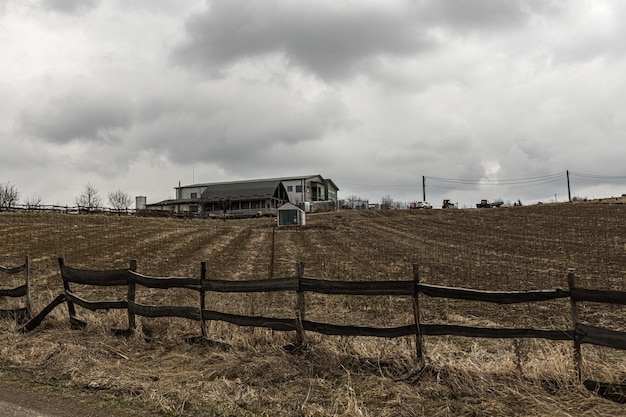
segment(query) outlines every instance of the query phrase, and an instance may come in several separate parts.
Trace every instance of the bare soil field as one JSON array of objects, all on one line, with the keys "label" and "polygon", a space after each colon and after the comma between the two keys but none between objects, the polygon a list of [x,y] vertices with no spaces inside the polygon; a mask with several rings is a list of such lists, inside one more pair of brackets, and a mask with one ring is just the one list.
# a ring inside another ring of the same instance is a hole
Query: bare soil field
[{"label": "bare soil field", "polygon": [[[57,391],[115,415],[259,416],[572,416],[626,416],[626,406],[589,392],[577,379],[572,362],[572,343],[531,340],[500,340],[443,336],[425,338],[426,368],[416,366],[414,338],[387,339],[308,335],[308,348],[299,353],[284,349],[295,337],[293,333],[239,327],[219,322],[209,323],[209,336],[224,346],[187,345],[183,338],[200,333],[199,323],[181,319],[138,319],[138,331],[127,338],[112,336],[108,328],[125,326],[127,316],[121,311],[94,313],[79,308],[78,315],[90,324],[83,330],[71,330],[65,305],[56,309],[37,330],[22,335],[12,320],[0,320],[0,382],[54,395]],[[626,205],[614,202],[557,204],[491,209],[383,211],[346,211],[308,215],[305,228],[275,228],[275,219],[220,220],[174,219],[31,213],[0,213],[0,266],[15,266],[30,258],[31,293],[35,314],[63,291],[57,259],[62,256],[68,266],[89,269],[125,268],[136,258],[139,274],[199,278],[201,261],[206,261],[209,278],[238,280],[294,276],[296,262],[305,262],[305,276],[343,280],[411,280],[413,264],[419,267],[421,282],[487,290],[522,290],[567,287],[566,270],[574,268],[578,286],[599,289],[626,290]],[[422,322],[555,329],[571,328],[569,300],[507,306],[420,297]],[[307,295],[307,319],[336,324],[383,326],[411,324],[413,311],[411,298]],[[206,294],[207,308],[228,313],[292,318],[294,311],[294,294],[262,293],[258,294]],[[609,382],[626,380],[625,352],[584,345],[584,377]],[[581,321],[626,332],[626,313],[620,306],[581,303]],[[197,293],[137,289],[137,299],[146,304],[197,305]],[[76,292],[90,300],[126,297],[109,288],[76,287]],[[19,285],[21,277],[1,275],[0,289]],[[2,299],[0,308],[8,308],[19,301]]]}]

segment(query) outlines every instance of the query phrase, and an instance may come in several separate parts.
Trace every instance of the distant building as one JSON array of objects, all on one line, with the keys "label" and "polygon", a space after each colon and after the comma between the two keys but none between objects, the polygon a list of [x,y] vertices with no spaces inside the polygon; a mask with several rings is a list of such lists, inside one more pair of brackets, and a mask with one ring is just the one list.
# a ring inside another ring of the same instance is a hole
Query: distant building
[{"label": "distant building", "polygon": [[146,202],[147,198],[144,196],[136,196],[135,199],[135,209],[138,210],[142,210],[146,209]]},{"label": "distant building", "polygon": [[279,227],[286,226],[302,226],[306,224],[306,215],[304,211],[298,207],[290,203],[287,203],[278,208],[278,215],[277,215]]},{"label": "distant building", "polygon": [[260,213],[264,215],[276,215],[279,207],[286,203],[291,203],[306,211],[326,210],[335,210],[337,206],[337,200],[338,188],[332,180],[324,178],[320,175],[306,176],[210,183],[194,184],[175,187],[176,198],[146,205],[147,210],[163,210],[179,213],[203,215],[222,214],[225,207],[228,214],[236,216],[254,216]]}]

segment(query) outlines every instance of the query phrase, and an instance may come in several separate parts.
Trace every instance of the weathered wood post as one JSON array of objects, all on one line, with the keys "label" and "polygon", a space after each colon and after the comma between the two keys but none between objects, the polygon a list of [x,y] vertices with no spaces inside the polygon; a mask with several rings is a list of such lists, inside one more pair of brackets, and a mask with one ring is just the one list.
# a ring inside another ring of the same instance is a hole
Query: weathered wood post
[{"label": "weathered wood post", "polygon": [[582,360],[582,356],[580,344],[576,332],[579,320],[578,307],[573,292],[576,287],[574,269],[568,269],[567,276],[568,285],[570,293],[570,297],[571,313],[573,329],[573,336],[574,350],[573,357],[575,369],[578,379],[582,380],[581,366]]},{"label": "weathered wood post", "polygon": [[[128,328],[131,333],[136,327],[136,318],[134,313],[131,313],[131,308],[130,304],[135,302],[136,298],[136,283],[132,280],[128,280],[128,292],[127,296],[128,306],[127,305],[128,313]],[[131,259],[130,261],[129,270],[133,272],[137,272],[137,260]]]},{"label": "weathered wood post", "polygon": [[203,338],[207,338],[207,333],[206,322],[203,316],[203,312],[205,309],[205,294],[206,292],[204,288],[205,287],[206,273],[206,262],[202,260],[201,264],[200,287],[200,312],[201,334]]},{"label": "weathered wood post", "polygon": [[72,328],[77,328],[76,317],[76,312],[75,308],[74,303],[67,298],[67,293],[72,291],[71,290],[69,283],[65,278],[63,273],[64,263],[64,258],[59,256],[58,260],[61,271],[62,278],[64,290],[66,297],[66,301],[68,309],[69,318]]},{"label": "weathered wood post", "polygon": [[298,289],[296,293],[296,343],[297,347],[304,347],[306,343],[305,333],[303,323],[305,319],[305,296],[304,291],[301,290],[301,281],[304,275],[304,263],[301,262],[296,264],[296,272],[298,280]]},{"label": "weathered wood post", "polygon": [[26,256],[25,259],[24,277],[25,281],[26,291],[26,304],[27,314],[28,320],[32,319],[32,308],[30,290],[29,266],[29,256]]},{"label": "weathered wood post", "polygon": [[422,340],[421,335],[420,320],[419,299],[419,294],[418,285],[420,280],[419,275],[419,265],[413,263],[413,277],[414,285],[413,304],[414,322],[415,320],[416,330],[415,339],[416,355],[420,366],[424,365],[424,352]]},{"label": "weathered wood post", "polygon": [[275,256],[275,242],[276,228],[272,228],[272,233],[271,254],[268,274],[268,279],[272,279],[274,274]]}]

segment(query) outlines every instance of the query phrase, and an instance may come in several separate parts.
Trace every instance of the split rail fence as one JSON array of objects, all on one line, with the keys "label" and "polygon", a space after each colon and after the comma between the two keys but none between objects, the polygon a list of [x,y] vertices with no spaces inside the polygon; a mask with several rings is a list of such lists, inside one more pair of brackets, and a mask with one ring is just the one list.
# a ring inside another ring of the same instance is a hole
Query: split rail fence
[{"label": "split rail fence", "polygon": [[30,295],[29,272],[29,259],[27,256],[23,264],[13,267],[8,267],[0,266],[0,277],[2,274],[9,275],[13,275],[23,273],[24,279],[24,284],[11,288],[0,288],[0,297],[11,298],[25,298],[25,303],[24,307],[19,307],[7,309],[0,309],[0,317],[10,317],[19,322],[31,319],[31,302]]},{"label": "split rail fence", "polygon": [[[568,289],[518,291],[491,291],[449,287],[420,283],[418,266],[414,264],[412,280],[394,281],[342,281],[313,278],[304,276],[304,263],[296,264],[294,277],[236,281],[211,279],[207,278],[206,263],[200,263],[200,278],[170,277],[152,277],[137,273],[137,262],[131,259],[128,269],[94,270],[77,269],[66,265],[63,258],[58,258],[64,291],[35,317],[22,327],[24,332],[34,330],[57,305],[67,302],[70,322],[75,329],[87,324],[77,316],[76,305],[92,311],[119,309],[128,311],[128,328],[117,329],[115,333],[129,335],[136,327],[136,316],[153,318],[164,317],[175,317],[198,321],[200,325],[200,334],[196,339],[208,341],[207,321],[222,321],[236,325],[266,328],[278,331],[294,331],[296,336],[295,347],[306,345],[306,332],[314,332],[327,335],[360,336],[391,338],[414,336],[417,358],[420,363],[424,363],[423,337],[447,335],[488,338],[533,338],[574,342],[574,364],[579,377],[581,364],[581,344],[590,344],[619,349],[626,349],[626,333],[587,325],[578,320],[578,303],[583,301],[626,305],[626,292],[576,288],[574,270],[567,271]],[[570,299],[572,325],[571,329],[558,330],[527,328],[503,328],[420,323],[420,294],[432,297],[476,301],[500,304],[531,303],[566,298]],[[318,293],[335,295],[412,297],[414,323],[393,327],[380,327],[341,325],[306,320],[306,293]],[[290,318],[281,318],[230,314],[207,309],[205,303],[206,292],[232,293],[278,292],[295,292],[295,315]],[[137,286],[155,289],[185,288],[198,293],[197,306],[147,305],[136,302]],[[98,301],[85,300],[72,290],[72,284],[106,287],[127,286],[126,299]],[[28,258],[24,265],[14,268],[1,268],[2,272],[15,273],[26,270],[26,284],[14,290],[0,292],[0,295],[26,295],[28,300]],[[30,300],[26,305],[30,312]]]}]

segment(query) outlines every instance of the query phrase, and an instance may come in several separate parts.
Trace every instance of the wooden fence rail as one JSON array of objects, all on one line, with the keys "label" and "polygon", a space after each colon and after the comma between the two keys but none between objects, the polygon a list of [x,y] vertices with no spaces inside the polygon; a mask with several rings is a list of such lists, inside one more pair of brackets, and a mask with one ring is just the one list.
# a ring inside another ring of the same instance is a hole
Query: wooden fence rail
[{"label": "wooden fence rail", "polygon": [[5,289],[0,289],[0,297],[16,298],[25,297],[25,307],[6,309],[0,309],[0,316],[5,317],[11,317],[20,322],[26,320],[30,320],[32,312],[31,305],[29,274],[29,258],[26,256],[24,263],[15,267],[8,267],[0,266],[0,273],[11,275],[23,273],[25,283],[17,287]]},{"label": "wooden fence rail", "polygon": [[[562,341],[572,341],[574,345],[574,363],[580,377],[580,344],[590,344],[626,350],[626,333],[587,325],[578,320],[578,303],[584,301],[626,305],[626,292],[577,288],[573,271],[567,271],[568,289],[520,291],[491,291],[449,287],[420,283],[418,265],[413,266],[413,280],[391,281],[349,281],[325,280],[304,276],[304,264],[296,264],[295,277],[236,281],[221,279],[207,279],[205,262],[200,264],[200,278],[176,277],[152,277],[137,273],[137,262],[131,259],[129,269],[95,270],[76,269],[65,265],[64,258],[58,258],[64,290],[51,304],[22,328],[24,332],[35,329],[53,309],[65,301],[68,307],[70,322],[74,327],[82,327],[87,324],[77,317],[75,305],[91,310],[124,309],[128,314],[128,328],[116,330],[123,334],[129,334],[136,328],[136,316],[153,318],[164,317],[177,317],[200,322],[201,337],[207,339],[207,321],[221,321],[241,326],[260,327],[280,331],[292,331],[296,333],[296,346],[306,345],[306,332],[314,332],[327,335],[366,336],[389,338],[415,336],[418,361],[424,362],[423,337],[447,335],[488,338],[535,338]],[[486,327],[446,324],[420,323],[419,295],[502,304],[527,303],[568,298],[571,306],[572,325],[570,329],[555,330],[551,329]],[[385,296],[412,297],[414,323],[392,327],[357,326],[315,322],[306,319],[306,292],[332,295]],[[295,317],[282,318],[240,315],[205,309],[206,292],[229,293],[273,292],[295,292]],[[146,305],[136,301],[136,286],[154,289],[185,289],[199,293],[199,304],[194,306]],[[72,284],[90,285],[103,287],[128,286],[127,299],[90,301],[78,296],[72,289]],[[28,259],[24,266],[11,269],[2,267],[1,272],[16,273],[28,268]],[[12,290],[18,295],[23,290]]]}]

